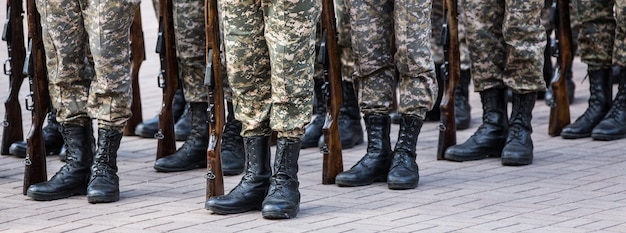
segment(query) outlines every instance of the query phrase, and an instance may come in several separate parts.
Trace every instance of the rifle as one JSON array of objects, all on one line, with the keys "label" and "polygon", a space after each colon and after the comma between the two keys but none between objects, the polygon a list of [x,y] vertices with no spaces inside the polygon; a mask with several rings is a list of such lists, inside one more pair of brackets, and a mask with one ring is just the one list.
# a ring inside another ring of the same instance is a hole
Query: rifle
[{"label": "rifle", "polygon": [[23,25],[23,8],[21,0],[7,0],[7,18],[5,22],[2,36],[2,40],[7,42],[8,58],[4,63],[4,74],[9,76],[9,95],[4,103],[5,109],[4,121],[2,123],[3,129],[0,154],[5,155],[9,154],[9,148],[12,143],[22,141],[24,136],[23,131],[21,108],[18,97],[20,88],[26,75],[21,72],[13,73],[13,69],[20,71],[23,69],[23,62],[25,58],[24,36]]},{"label": "rifle", "polygon": [[207,150],[207,173],[204,177],[207,179],[206,196],[207,201],[211,196],[220,196],[224,194],[224,186],[221,162],[221,150],[220,146],[221,142],[225,116],[224,107],[223,82],[221,72],[220,47],[220,36],[217,6],[217,0],[205,0],[205,16],[206,38],[206,50],[207,58],[205,76],[205,86],[207,86],[208,98],[208,102],[209,106],[207,110],[209,123],[208,121],[209,142]]},{"label": "rifle", "polygon": [[140,8],[136,8],[134,19],[130,29],[131,51],[131,63],[132,91],[132,99],[131,108],[132,116],[127,121],[124,130],[124,135],[136,135],[134,133],[136,126],[142,122],[142,111],[139,81],[139,70],[142,63],[145,59],[145,48],[142,28],[141,13]]},{"label": "rifle", "polygon": [[327,112],[323,127],[324,141],[324,145],[321,149],[323,156],[322,184],[334,184],[336,175],[343,171],[342,152],[341,142],[339,136],[338,120],[339,112],[342,102],[342,82],[340,66],[340,60],[338,52],[336,24],[335,19],[334,4],[334,0],[322,0],[322,38],[317,62],[323,65],[324,83],[322,87],[326,103]]},{"label": "rifle", "polygon": [[27,0],[26,4],[27,8],[28,34],[28,48],[24,62],[23,73],[29,77],[30,91],[26,99],[26,108],[32,112],[32,122],[31,127],[26,139],[27,145],[26,157],[24,161],[25,167],[23,193],[25,195],[28,188],[31,184],[43,182],[47,180],[46,165],[46,153],[42,127],[46,116],[50,107],[46,66],[46,60],[43,48],[42,31],[40,23],[40,16],[36,9],[35,0]]},{"label": "rifle", "polygon": [[444,0],[444,14],[446,15],[442,29],[441,41],[440,42],[443,46],[445,62],[441,65],[441,71],[444,83],[444,94],[440,104],[440,116],[439,135],[437,156],[437,160],[443,160],[446,149],[456,144],[456,127],[454,107],[454,101],[455,91],[460,79],[460,54],[459,50],[457,0]]},{"label": "rifle", "polygon": [[548,129],[549,136],[559,136],[563,128],[570,124],[570,120],[569,101],[567,92],[566,79],[573,61],[572,40],[572,36],[570,20],[569,5],[570,0],[558,0],[552,3],[551,17],[551,21],[555,27],[556,40],[554,42],[553,56],[557,57],[557,67],[550,83],[552,90],[552,100],[549,104],[550,108],[550,115]]},{"label": "rifle", "polygon": [[163,91],[162,107],[159,116],[158,131],[154,138],[158,139],[156,159],[172,154],[176,151],[176,145],[174,129],[174,121],[172,109],[172,104],[175,93],[178,87],[178,67],[176,53],[174,29],[172,8],[173,4],[173,0],[159,0],[159,32],[157,40],[157,46],[156,51],[160,57],[161,70],[158,79],[158,85]]}]

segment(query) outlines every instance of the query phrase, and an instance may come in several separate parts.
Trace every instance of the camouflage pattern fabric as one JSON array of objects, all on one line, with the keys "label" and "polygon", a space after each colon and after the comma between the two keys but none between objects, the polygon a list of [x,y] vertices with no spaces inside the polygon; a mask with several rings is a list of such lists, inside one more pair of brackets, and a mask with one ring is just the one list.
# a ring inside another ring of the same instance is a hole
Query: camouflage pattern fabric
[{"label": "camouflage pattern fabric", "polygon": [[614,44],[613,60],[613,64],[622,67],[623,70],[626,65],[626,0],[616,0],[615,9],[615,14],[617,26]]},{"label": "camouflage pattern fabric", "polygon": [[[132,1],[68,0],[38,0],[36,4],[41,15],[43,38],[48,68],[50,98],[54,109],[57,109],[57,120],[62,124],[71,124],[84,125],[93,118],[98,119],[98,127],[117,130],[121,130],[131,115],[130,105],[132,100],[130,69],[130,43],[129,31],[134,15],[134,9],[139,6],[139,1]],[[90,65],[92,56],[95,75],[89,75]]]},{"label": "camouflage pattern fabric", "polygon": [[[392,109],[394,95],[396,70],[398,74],[398,113],[416,115],[423,119],[426,112],[431,109],[437,96],[438,88],[434,70],[434,65],[430,52],[430,42],[431,30],[430,13],[432,6],[431,0],[357,1],[350,1],[351,6],[350,10],[353,48],[355,56],[355,76],[359,85],[359,104],[364,114],[386,114]],[[394,40],[396,51],[392,55],[392,40]]]},{"label": "camouflage pattern fabric", "polygon": [[[603,1],[579,0],[575,0],[577,11],[577,18],[581,25],[580,35],[578,36],[579,50],[581,61],[587,64],[592,69],[608,68],[612,65],[614,48],[618,44],[622,44],[623,49],[624,38],[622,35],[622,41],[618,42],[616,35],[616,20],[613,8],[616,3],[614,0]],[[623,1],[621,1],[623,6]]]},{"label": "camouflage pattern fabric", "polygon": [[261,1],[245,0],[219,0],[220,18],[223,28],[227,73],[233,92],[233,102],[235,109],[235,117],[243,123],[241,135],[245,137],[256,136],[269,136],[272,130],[277,132],[279,138],[290,138],[298,141],[304,134],[305,125],[309,122],[312,115],[314,55],[316,24],[320,18],[321,2],[317,0],[265,0]]},{"label": "camouflage pattern fabric", "polygon": [[522,94],[539,91],[545,91],[546,87],[542,70],[544,64],[543,52],[546,45],[546,37],[545,28],[541,25],[540,16],[544,4],[544,0],[513,0],[507,1],[493,0],[489,1],[481,0],[462,0],[466,18],[466,37],[470,53],[470,58],[472,62],[472,75],[474,86],[477,92],[493,88],[510,88],[516,93]]}]

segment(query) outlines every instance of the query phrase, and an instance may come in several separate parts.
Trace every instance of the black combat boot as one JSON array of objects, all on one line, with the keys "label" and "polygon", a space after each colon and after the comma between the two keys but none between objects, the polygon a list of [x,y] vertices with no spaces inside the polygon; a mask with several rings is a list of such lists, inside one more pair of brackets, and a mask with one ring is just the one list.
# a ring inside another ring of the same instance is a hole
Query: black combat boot
[{"label": "black combat boot", "polygon": [[431,111],[427,112],[426,116],[424,121],[439,121],[440,119],[440,106],[444,91],[444,88],[443,83],[444,85],[443,77],[441,71],[441,66],[442,64],[435,63],[435,70],[436,78],[438,86],[438,93],[437,98],[435,102]]},{"label": "black combat boot", "polygon": [[242,129],[242,123],[235,119],[233,105],[231,101],[227,101],[228,114],[221,140],[221,159],[223,175],[228,176],[237,175],[243,172],[245,167],[245,155],[243,142],[243,138],[240,133]]},{"label": "black combat boot", "polygon": [[183,113],[176,122],[174,126],[175,138],[176,141],[185,141],[189,138],[188,137],[190,134],[192,126],[190,108],[190,104],[186,104],[186,105],[185,109]]},{"label": "black combat boot", "polygon": [[67,155],[66,162],[54,176],[49,181],[31,185],[27,190],[27,195],[35,200],[54,200],[69,197],[73,195],[83,195],[87,193],[87,189],[90,173],[90,168],[94,155],[95,140],[93,136],[93,132],[91,124],[83,126],[69,124],[60,127],[62,136],[67,145]]},{"label": "black combat boot", "polygon": [[208,106],[206,102],[191,102],[190,107],[192,122],[192,129],[189,137],[177,151],[170,155],[165,156],[156,160],[155,162],[154,169],[161,172],[173,172],[191,170],[200,167],[206,167],[207,160],[206,153],[208,145],[207,115],[206,111]]},{"label": "black combat boot", "polygon": [[480,93],[483,110],[483,121],[475,133],[465,142],[461,144],[452,146],[447,149],[444,155],[445,159],[455,161],[466,161],[483,159],[489,157],[499,157],[506,141],[508,130],[506,94],[506,89],[496,89],[494,88],[485,90]]},{"label": "black combat boot", "polygon": [[387,179],[388,188],[397,190],[412,189],[417,187],[419,180],[418,166],[416,162],[416,143],[424,121],[415,115],[402,115],[397,143],[396,143],[390,168]]},{"label": "black combat boot", "polygon": [[[361,116],[357,98],[353,83],[344,81],[342,84],[343,89],[342,94],[342,105],[340,109],[338,124],[339,128],[339,133],[342,149],[349,149],[355,146],[363,143],[363,129],[361,123]],[[319,141],[319,148],[323,147],[324,143],[324,136],[322,135]]]},{"label": "black combat boot", "polygon": [[626,137],[626,71],[624,68],[620,68],[620,80],[618,88],[618,92],[613,100],[613,104],[611,108],[602,121],[593,129],[591,137],[596,140],[606,141],[620,139]]},{"label": "black combat boot", "polygon": [[116,161],[117,161],[117,154],[123,134],[121,130],[99,128],[98,131],[98,147],[94,156],[93,163],[91,167],[91,175],[87,189],[87,199],[89,203],[105,203],[114,202],[119,200],[119,178],[117,174],[118,169]]},{"label": "black combat boot", "polygon": [[[56,120],[56,111],[53,111],[47,114],[47,122],[46,126],[42,128],[44,142],[45,144],[46,154],[51,155],[59,155],[64,144],[63,138],[60,132],[60,124]],[[27,146],[26,141],[19,141],[11,144],[9,148],[9,153],[18,157],[22,158],[26,158],[26,152]]]},{"label": "black combat boot", "polygon": [[236,187],[231,190],[228,194],[223,196],[211,197],[205,204],[205,208],[217,214],[232,214],[261,209],[262,203],[266,195],[270,185],[270,179],[272,172],[270,165],[270,146],[269,137],[263,136],[258,136],[254,137],[243,137],[247,165],[245,173]]},{"label": "black combat boot", "polygon": [[299,210],[300,199],[299,184],[297,175],[298,169],[298,161],[300,149],[300,142],[285,138],[277,138],[276,153],[274,165],[274,172],[270,179],[270,186],[267,195],[262,204],[262,216],[267,219],[287,219],[296,217]]},{"label": "black combat boot", "polygon": [[469,103],[469,86],[471,78],[471,70],[461,70],[460,80],[455,90],[454,102],[455,112],[455,121],[457,130],[462,130],[466,129],[470,127],[471,119],[471,107]]},{"label": "black combat boot", "polygon": [[314,114],[313,119],[305,129],[305,133],[302,139],[301,144],[303,149],[318,146],[318,142],[323,134],[322,128],[324,124],[326,115],[326,105],[323,91],[321,86],[324,84],[324,80],[318,79],[314,79]]},{"label": "black combat boot", "polygon": [[514,93],[512,97],[512,111],[509,123],[509,129],[507,141],[502,151],[501,158],[502,165],[509,166],[516,166],[532,164],[533,158],[533,144],[531,136],[532,132],[531,119],[532,121],[532,113],[537,97],[537,92],[531,92],[533,93],[521,94]]},{"label": "black combat boot", "polygon": [[[147,121],[145,121],[137,125],[135,129],[135,134],[141,137],[146,138],[154,138],[156,133],[158,132],[158,125],[159,119],[158,114],[155,117]],[[187,105],[185,101],[182,89],[179,88],[175,93],[172,104],[172,114],[174,122],[178,122],[184,111]]]},{"label": "black combat boot", "polygon": [[388,174],[392,154],[391,150],[389,132],[390,134],[390,117],[386,114],[368,114],[364,117],[368,139],[368,143],[367,152],[352,168],[337,175],[335,181],[338,186],[362,186],[371,184],[374,182],[385,182]]},{"label": "black combat boot", "polygon": [[600,123],[600,122],[605,116],[611,108],[612,102],[612,91],[610,69],[588,69],[588,79],[590,83],[590,87],[589,88],[590,94],[588,102],[588,107],[584,113],[579,117],[577,118],[575,122],[563,128],[561,134],[562,138],[569,139],[585,138],[591,136],[593,128]]}]

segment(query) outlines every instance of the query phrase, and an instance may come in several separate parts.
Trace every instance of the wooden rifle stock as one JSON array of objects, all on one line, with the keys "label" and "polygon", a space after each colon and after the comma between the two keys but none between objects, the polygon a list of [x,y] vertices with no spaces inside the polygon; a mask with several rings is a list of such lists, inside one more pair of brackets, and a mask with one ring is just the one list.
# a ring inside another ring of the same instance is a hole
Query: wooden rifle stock
[{"label": "wooden rifle stock", "polygon": [[568,71],[572,65],[573,60],[572,41],[572,36],[570,20],[569,6],[570,0],[557,0],[553,3],[552,16],[552,20],[555,26],[555,34],[557,38],[557,59],[558,66],[551,81],[552,92],[553,98],[550,104],[550,113],[548,129],[549,136],[559,136],[563,128],[570,124],[570,118],[569,103],[566,82]]},{"label": "wooden rifle stock", "polygon": [[[0,154],[5,155],[9,155],[9,148],[12,143],[24,140],[21,107],[19,101],[19,91],[26,76],[22,73],[24,63],[25,53],[23,23],[23,11],[22,0],[7,0],[7,18],[5,22],[2,36],[2,40],[7,42],[8,59],[4,63],[4,74],[9,76],[9,95],[4,103],[5,109],[4,121],[2,123],[3,128],[2,139],[0,146]],[[14,69],[19,72],[13,72]]]},{"label": "wooden rifle stock", "polygon": [[444,7],[445,21],[443,27],[441,40],[444,50],[445,61],[441,68],[444,84],[444,94],[441,101],[440,108],[440,118],[439,135],[437,155],[437,160],[443,160],[446,149],[456,144],[456,127],[454,107],[454,101],[455,91],[460,79],[460,54],[459,50],[457,0],[444,0]]},{"label": "wooden rifle stock", "polygon": [[31,105],[27,97],[26,102],[27,109],[32,112],[32,122],[31,127],[26,139],[27,145],[26,157],[24,162],[25,166],[23,193],[25,195],[28,188],[31,184],[43,182],[47,180],[46,165],[46,153],[42,127],[46,116],[49,110],[49,98],[45,56],[43,48],[42,33],[40,22],[40,16],[36,9],[35,0],[27,0],[28,42],[28,49],[24,64],[23,73],[29,76]]},{"label": "wooden rifle stock", "polygon": [[157,52],[160,56],[161,67],[161,71],[158,79],[159,85],[163,90],[162,108],[159,114],[158,132],[155,136],[158,140],[156,156],[157,159],[172,154],[176,151],[176,145],[174,129],[174,120],[172,106],[175,93],[178,87],[178,67],[175,40],[173,17],[173,0],[159,0],[159,37],[157,41]]},{"label": "wooden rifle stock", "polygon": [[143,121],[142,116],[142,109],[140,92],[139,81],[139,70],[142,63],[145,59],[145,49],[144,38],[142,29],[141,12],[139,6],[135,11],[134,19],[130,29],[131,49],[131,67],[132,89],[132,95],[133,97],[131,105],[131,110],[132,114],[131,118],[127,120],[124,130],[124,135],[131,136],[136,134],[134,132],[137,125]]},{"label": "wooden rifle stock", "polygon": [[322,0],[322,27],[323,35],[318,62],[319,60],[323,65],[325,82],[323,86],[323,91],[325,95],[327,113],[323,127],[324,141],[324,145],[322,149],[323,159],[322,184],[334,184],[336,175],[343,171],[342,152],[341,142],[339,136],[338,120],[340,108],[342,103],[342,82],[340,66],[340,60],[338,52],[336,24],[335,19],[334,4],[334,0]]},{"label": "wooden rifle stock", "polygon": [[220,36],[217,5],[217,0],[205,0],[205,15],[207,67],[205,74],[205,84],[207,87],[209,108],[207,110],[209,123],[208,127],[209,137],[209,143],[207,151],[207,172],[206,177],[207,181],[206,192],[206,199],[215,196],[220,196],[224,194],[224,189],[223,176],[221,162],[221,150],[220,146],[221,142],[225,116],[224,107],[223,82],[221,73],[220,46]]}]

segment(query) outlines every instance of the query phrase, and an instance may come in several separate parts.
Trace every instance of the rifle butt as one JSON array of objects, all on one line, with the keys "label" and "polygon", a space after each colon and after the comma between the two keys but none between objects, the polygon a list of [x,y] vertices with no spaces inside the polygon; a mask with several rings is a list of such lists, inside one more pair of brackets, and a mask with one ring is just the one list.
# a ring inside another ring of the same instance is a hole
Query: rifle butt
[{"label": "rifle butt", "polygon": [[23,131],[21,107],[17,99],[17,95],[14,96],[16,97],[10,96],[5,103],[5,119],[2,123],[3,129],[1,146],[0,147],[0,154],[5,155],[11,154],[9,152],[10,145],[15,142],[22,141],[24,138]]},{"label": "rifle butt", "polygon": [[[176,150],[176,145],[174,127],[174,122],[172,112],[172,107],[171,105],[172,101],[169,101],[170,104],[164,104],[159,115],[159,121],[158,123],[159,131],[156,136],[157,140],[158,140],[157,145],[156,159],[157,159],[173,154]],[[171,93],[172,98],[174,93]]]},{"label": "rifle butt", "polygon": [[23,194],[26,195],[27,190],[30,185],[47,181],[46,160],[45,144],[43,142],[43,137],[42,124],[32,124],[29,135],[26,139],[27,147],[27,152],[25,160],[24,159],[25,168],[23,184]]},{"label": "rifle butt", "polygon": [[136,126],[143,122],[142,109],[140,91],[138,76],[133,70],[131,77],[132,77],[132,97],[131,108],[132,116],[128,119],[124,128],[123,133],[126,136],[135,136],[135,130]]},{"label": "rifle butt", "polygon": [[570,120],[569,101],[567,92],[566,79],[565,75],[567,74],[566,70],[559,67],[550,85],[552,89],[553,101],[550,106],[550,110],[548,130],[548,134],[551,136],[560,136],[563,128],[570,124]]},{"label": "rifle butt", "polygon": [[211,197],[215,197],[224,195],[224,183],[222,170],[221,163],[221,156],[219,150],[219,146],[216,146],[218,140],[211,140],[210,144],[213,144],[213,147],[210,147],[207,151],[207,173],[205,177],[207,180],[206,198],[207,200]]},{"label": "rifle butt", "polygon": [[134,18],[130,29],[131,39],[131,65],[132,95],[133,97],[131,107],[132,116],[127,121],[123,132],[125,136],[131,136],[135,135],[135,128],[143,121],[141,99],[139,81],[139,70],[142,63],[145,59],[145,47],[143,33],[142,29],[141,14],[140,8],[136,8]]},{"label": "rifle butt", "polygon": [[343,171],[342,151],[340,138],[338,136],[338,123],[327,117],[326,122],[323,128],[324,140],[325,145],[322,149],[323,159],[322,184],[335,184],[335,177]]},{"label": "rifle butt", "polygon": [[[450,113],[449,110],[449,104],[444,105],[444,101],[442,101],[442,106],[440,107],[441,115],[439,129],[439,135],[438,142],[437,155],[436,156],[437,160],[445,160],[444,156],[447,149],[452,146],[456,144],[456,125],[455,121],[454,112]],[[452,109],[454,105],[452,101]]]}]

